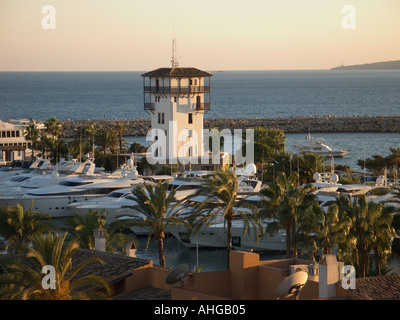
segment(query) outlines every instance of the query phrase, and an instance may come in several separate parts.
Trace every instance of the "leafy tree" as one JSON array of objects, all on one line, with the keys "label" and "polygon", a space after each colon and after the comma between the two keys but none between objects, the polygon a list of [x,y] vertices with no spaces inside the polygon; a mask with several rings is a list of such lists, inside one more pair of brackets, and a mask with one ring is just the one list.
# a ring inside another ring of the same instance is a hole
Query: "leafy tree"
[{"label": "leafy tree", "polygon": [[383,174],[384,168],[399,167],[400,165],[400,148],[390,148],[391,154],[385,157],[381,155],[372,155],[373,158],[361,159],[357,162],[360,167],[364,169],[364,165],[366,169],[371,171],[374,175],[378,175]]},{"label": "leafy tree", "polygon": [[141,145],[140,143],[134,142],[133,143],[130,147],[129,151],[135,153],[143,153],[147,152],[147,148],[146,147]]}]

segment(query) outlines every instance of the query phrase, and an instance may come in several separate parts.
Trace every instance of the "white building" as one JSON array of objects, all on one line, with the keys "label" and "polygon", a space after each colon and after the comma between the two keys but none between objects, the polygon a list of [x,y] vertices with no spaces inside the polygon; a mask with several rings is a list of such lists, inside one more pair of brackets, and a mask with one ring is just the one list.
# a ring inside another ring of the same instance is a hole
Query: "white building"
[{"label": "white building", "polygon": [[[7,162],[10,162],[14,160],[25,160],[26,157],[30,157],[32,153],[31,146],[31,142],[26,141],[24,136],[25,132],[25,128],[32,123],[28,120],[9,120],[8,122],[4,122],[0,120],[0,158]],[[44,130],[45,128],[44,123],[36,123],[38,130]]]},{"label": "white building", "polygon": [[203,143],[203,121],[204,113],[210,110],[210,79],[213,74],[191,67],[174,67],[170,68],[160,68],[143,74],[144,98],[144,109],[151,115],[151,128],[156,129],[155,140],[165,137],[165,144],[162,143],[153,150],[153,157],[165,158],[167,163],[175,163],[184,157],[191,158],[198,158],[204,156]]}]

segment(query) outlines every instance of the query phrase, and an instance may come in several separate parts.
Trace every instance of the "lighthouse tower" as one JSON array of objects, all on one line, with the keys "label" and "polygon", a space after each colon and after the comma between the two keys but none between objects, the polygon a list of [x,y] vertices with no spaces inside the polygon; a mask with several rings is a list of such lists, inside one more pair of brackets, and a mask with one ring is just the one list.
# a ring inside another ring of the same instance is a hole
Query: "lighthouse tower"
[{"label": "lighthouse tower", "polygon": [[[213,74],[191,67],[179,67],[175,55],[175,39],[173,45],[172,64],[170,68],[161,68],[142,74],[144,91],[144,110],[150,114],[151,118],[151,127],[153,131],[159,132],[159,136],[163,135],[165,139],[165,144],[160,144],[154,151],[153,157],[165,157],[169,163],[174,163],[179,158],[202,157],[204,152],[203,147],[203,121],[204,113],[210,110],[210,78]],[[155,141],[160,137],[156,136]]]}]

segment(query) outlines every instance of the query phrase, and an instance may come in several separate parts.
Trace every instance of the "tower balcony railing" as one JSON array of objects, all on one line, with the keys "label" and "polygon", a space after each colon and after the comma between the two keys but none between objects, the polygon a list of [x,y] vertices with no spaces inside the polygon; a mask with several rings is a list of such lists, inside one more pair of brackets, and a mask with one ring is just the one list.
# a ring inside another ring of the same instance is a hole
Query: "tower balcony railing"
[{"label": "tower balcony railing", "polygon": [[149,93],[171,94],[186,94],[205,93],[209,93],[210,91],[210,86],[190,86],[186,87],[166,86],[144,86],[144,92]]},{"label": "tower balcony railing", "polygon": [[152,111],[155,110],[155,104],[153,103],[144,103],[144,110],[148,110]]},{"label": "tower balcony railing", "polygon": [[198,103],[195,106],[197,111],[198,110],[208,110],[206,111],[210,110],[210,103]]}]

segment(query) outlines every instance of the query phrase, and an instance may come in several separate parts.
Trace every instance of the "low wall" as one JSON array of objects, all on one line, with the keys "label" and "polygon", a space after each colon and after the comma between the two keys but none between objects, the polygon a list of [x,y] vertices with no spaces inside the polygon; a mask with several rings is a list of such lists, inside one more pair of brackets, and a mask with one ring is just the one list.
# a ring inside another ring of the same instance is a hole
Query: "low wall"
[{"label": "low wall", "polygon": [[[269,128],[277,128],[281,129],[286,133],[308,133],[343,132],[400,132],[400,116],[368,116],[360,117],[334,116],[316,117],[268,118],[204,118],[204,128],[231,129],[244,129],[260,127]],[[150,129],[150,119],[146,119],[142,118],[138,119],[111,120],[69,120],[61,121],[62,127],[62,137],[67,138],[72,137],[79,127],[86,124],[98,127],[113,128],[117,122],[123,123],[127,128],[123,133],[124,136],[145,136]]]}]

